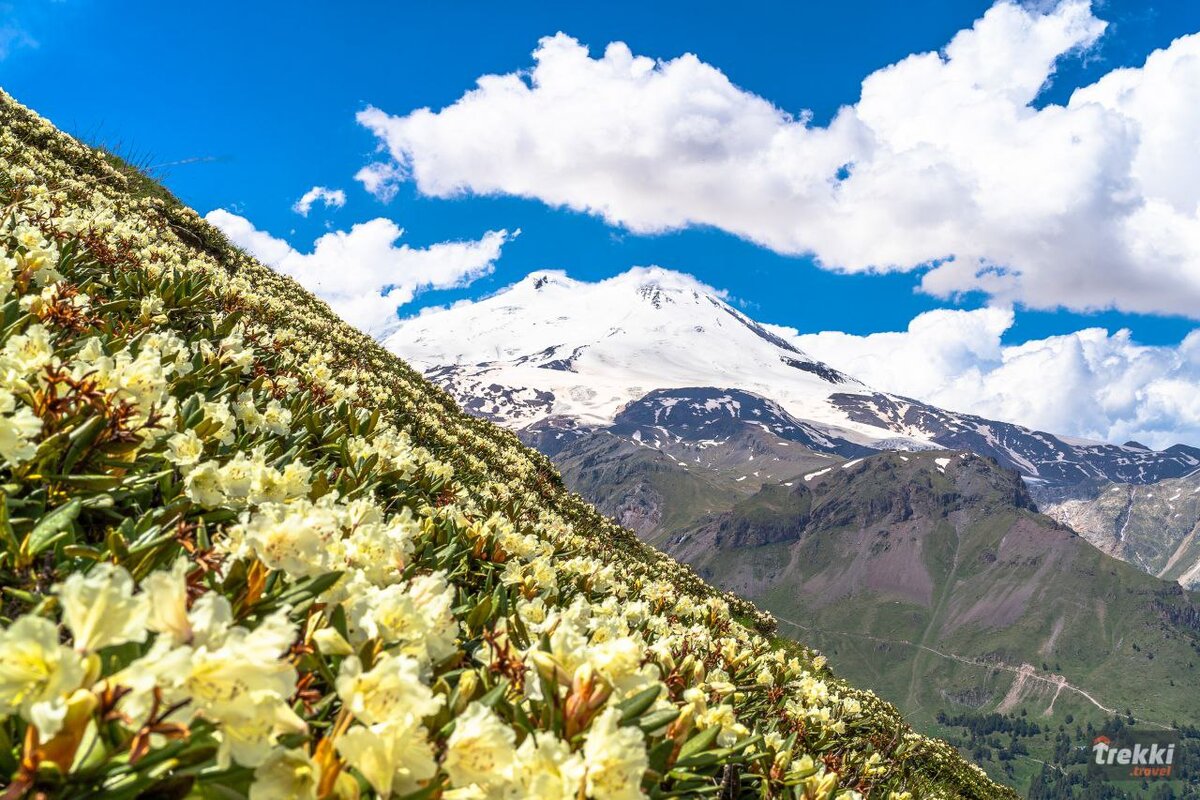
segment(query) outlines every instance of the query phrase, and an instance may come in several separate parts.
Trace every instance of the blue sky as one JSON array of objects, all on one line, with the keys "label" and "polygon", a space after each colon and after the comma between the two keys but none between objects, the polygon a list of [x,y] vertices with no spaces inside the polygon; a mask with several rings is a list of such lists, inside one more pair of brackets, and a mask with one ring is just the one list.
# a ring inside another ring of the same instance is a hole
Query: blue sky
[{"label": "blue sky", "polygon": [[[20,0],[4,15],[37,45],[15,45],[0,66],[0,85],[71,133],[115,147],[155,166],[198,158],[202,161],[158,168],[169,187],[196,209],[230,208],[303,250],[330,225],[341,227],[381,215],[394,219],[413,247],[449,239],[473,239],[490,229],[522,229],[522,235],[506,247],[494,273],[461,290],[422,292],[404,311],[492,291],[538,268],[561,268],[584,280],[610,275],[636,264],[654,263],[688,272],[729,291],[757,317],[809,331],[832,329],[860,333],[900,329],[920,311],[953,304],[914,291],[913,273],[845,276],[815,269],[808,257],[777,254],[724,232],[703,228],[643,237],[617,230],[596,218],[517,198],[422,199],[409,183],[389,205],[380,204],[350,178],[371,157],[376,140],[353,119],[369,103],[397,115],[426,105],[438,109],[455,101],[481,75],[526,67],[538,38],[563,30],[599,53],[609,41],[626,41],[634,52],[667,59],[689,52],[724,71],[735,84],[790,111],[812,110],[814,124],[825,124],[840,105],[856,102],[862,78],[910,53],[938,49],[990,7],[987,2],[765,4],[751,13],[730,14],[721,3],[604,4],[603,10],[583,4],[326,4],[212,3],[202,11],[176,4],[124,3],[120,13],[95,2]],[[1072,89],[1116,67],[1140,64],[1151,50],[1200,28],[1200,6],[1188,3],[1109,2],[1095,12],[1113,24],[1087,58],[1067,58],[1043,99],[1062,102]],[[1193,325],[1179,316],[1024,312],[1004,337],[1010,342],[1091,326],[1130,327],[1143,343],[1176,343]],[[345,188],[347,205],[302,219],[289,207],[305,190],[316,184]],[[958,305],[976,307],[984,298],[969,294]]]},{"label": "blue sky", "polygon": [[[1200,37],[1200,3],[1081,0],[761,4],[732,11],[724,3],[584,4],[209,3],[203,8],[134,1],[115,7],[83,0],[0,0],[0,85],[63,129],[150,166],[180,198],[227,229],[233,239],[305,282],[345,313],[403,314],[491,293],[537,269],[563,269],[577,279],[598,280],[649,263],[685,272],[726,291],[754,317],[804,333],[809,352],[878,386],[953,407],[1071,434],[1164,445],[1200,436],[1200,166],[1194,150],[1200,135]],[[389,203],[367,191],[355,174],[369,164],[408,168]],[[344,191],[345,204],[296,214],[293,203],[316,185]],[[472,95],[478,78],[492,74],[509,76]],[[345,264],[366,265],[352,281]],[[614,154],[609,139],[630,136]]]}]

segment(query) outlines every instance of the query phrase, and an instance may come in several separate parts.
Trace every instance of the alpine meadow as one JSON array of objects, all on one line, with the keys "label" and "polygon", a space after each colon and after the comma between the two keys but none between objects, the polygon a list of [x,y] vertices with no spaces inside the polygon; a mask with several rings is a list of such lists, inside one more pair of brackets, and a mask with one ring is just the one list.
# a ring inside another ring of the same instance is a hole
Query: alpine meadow
[{"label": "alpine meadow", "polygon": [[211,1],[202,8],[143,0],[0,0],[0,800],[1200,800],[1200,3],[1157,0],[937,0],[830,2],[485,3]]},{"label": "alpine meadow", "polygon": [[690,796],[831,798],[850,791],[888,798],[1007,796],[947,744],[915,734],[890,705],[833,677],[823,657],[777,636],[773,618],[641,543],[566,489],[551,464],[497,426],[465,415],[449,398],[295,284],[243,254],[166,191],[116,158],[82,146],[6,96],[3,100],[3,455],[8,473],[0,505],[5,625],[0,637],[0,702],[7,797],[388,797],[483,796],[620,798]]}]

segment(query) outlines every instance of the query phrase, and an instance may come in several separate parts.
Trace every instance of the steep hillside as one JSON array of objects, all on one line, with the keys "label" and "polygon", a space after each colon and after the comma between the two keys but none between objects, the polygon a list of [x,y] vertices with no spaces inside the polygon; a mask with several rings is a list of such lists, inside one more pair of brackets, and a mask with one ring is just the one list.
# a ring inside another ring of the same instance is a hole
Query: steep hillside
[{"label": "steep hillside", "polygon": [[654,543],[660,530],[670,530],[690,525],[707,514],[722,512],[752,489],[742,490],[740,486],[701,471],[692,470],[668,454],[600,431],[577,440],[559,454],[558,465],[570,485],[589,499],[594,498],[598,509],[635,533],[644,541]]},{"label": "steep hillside", "polygon": [[553,457],[567,484],[651,544],[659,544],[662,536],[685,527],[707,514],[728,510],[736,500],[748,496],[766,484],[781,482],[799,473],[835,463],[844,454],[859,455],[875,451],[825,433],[791,417],[776,404],[741,390],[685,389],[656,391],[620,410],[611,426],[591,427],[573,423],[569,418],[551,417],[520,432],[522,440]]},{"label": "steep hillside", "polygon": [[873,686],[925,724],[932,725],[938,710],[968,709],[979,712],[1026,710],[1037,715],[1129,709],[1140,719],[1163,722],[1200,720],[1200,699],[1190,689],[1197,665],[1199,597],[1102,553],[1072,531],[1037,513],[1020,477],[989,460],[966,453],[926,452],[878,455],[807,474],[790,486],[769,486],[722,514],[671,540],[669,550],[718,584],[757,600],[789,626],[846,658],[848,674]]},{"label": "steep hillside", "polygon": [[1049,516],[1075,529],[1097,547],[1160,577],[1177,581],[1187,588],[1200,588],[1200,472],[1186,476],[1145,485],[1095,481],[1067,487],[1033,486],[1032,491],[1040,509]]},{"label": "steep hillside", "polygon": [[331,314],[327,306],[238,251],[158,186],[119,162],[82,146],[3,95],[0,99],[1,313],[0,457],[4,458],[0,514],[0,769],[10,780],[5,797],[340,797],[625,797],[719,795],[726,797],[1011,797],[941,742],[914,735],[894,708],[833,678],[816,654],[773,636],[771,619],[734,596],[723,596],[565,490],[550,464],[506,432],[461,412],[449,397]]}]

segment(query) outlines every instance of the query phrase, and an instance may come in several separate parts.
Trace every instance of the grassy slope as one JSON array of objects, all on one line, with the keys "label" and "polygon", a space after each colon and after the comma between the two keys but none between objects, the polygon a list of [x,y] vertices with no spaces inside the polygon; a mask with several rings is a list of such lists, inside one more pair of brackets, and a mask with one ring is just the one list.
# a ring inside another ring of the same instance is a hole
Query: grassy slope
[{"label": "grassy slope", "polygon": [[[567,492],[549,461],[520,445],[512,434],[463,414],[449,397],[368,338],[337,320],[322,302],[230,246],[220,234],[167,195],[163,189],[113,158],[84,153],[74,142],[46,128],[35,117],[5,96],[0,103],[6,124],[23,129],[22,147],[67,164],[82,178],[113,199],[154,197],[162,201],[154,208],[139,206],[161,231],[163,245],[217,263],[238,284],[255,287],[238,310],[257,323],[298,330],[300,342],[321,342],[342,374],[363,374],[384,391],[365,395],[360,401],[410,433],[414,441],[454,466],[456,479],[466,490],[479,492],[496,483],[523,487],[526,495],[500,507],[519,525],[531,515],[551,516],[584,535],[590,554],[630,573],[672,575],[682,589],[702,597],[714,594],[667,559],[642,545],[632,534],[606,520],[578,496]],[[869,740],[882,747],[893,776],[922,796],[1001,797],[1005,791],[984,781],[941,744],[907,735],[902,753],[895,749],[898,734],[907,729],[896,711],[864,694],[858,694],[872,715],[870,724],[857,730],[831,751]],[[779,642],[747,630],[738,633],[751,649],[766,651]],[[756,619],[755,609],[731,598],[733,610],[747,620]],[[752,703],[764,717],[755,721],[748,705],[746,720],[758,725],[776,712]],[[802,649],[784,644],[790,652],[808,658]]]},{"label": "grassy slope", "polygon": [[[956,463],[944,475],[933,466],[934,454],[877,456],[849,471],[840,470],[813,481],[815,521],[803,520],[789,540],[746,549],[716,550],[712,524],[676,551],[713,581],[757,599],[793,631],[824,648],[850,678],[898,704],[920,728],[936,732],[938,710],[1026,711],[1036,719],[1061,722],[1068,715],[1099,723],[1107,715],[1081,694],[1057,686],[1057,674],[1090,693],[1103,705],[1153,722],[1195,724],[1200,718],[1200,697],[1191,690],[1200,661],[1195,632],[1165,623],[1154,603],[1194,605],[1195,598],[1091,547],[1078,536],[1011,502],[1014,489],[997,470],[994,486],[977,480],[970,508],[961,512],[952,499],[965,485],[955,482]],[[797,511],[782,507],[774,489],[738,504],[725,527],[767,530]],[[1013,780],[1022,786],[1040,765],[1027,759]],[[1025,664],[1033,668],[1023,679],[1010,669]],[[925,494],[897,499],[924,482]]]},{"label": "grassy slope", "polygon": [[709,514],[722,513],[759,490],[765,484],[788,480],[800,473],[823,468],[839,457],[816,453],[794,442],[785,442],[772,434],[749,427],[746,431],[720,443],[701,446],[686,441],[647,446],[601,431],[581,438],[552,457],[568,486],[597,505],[600,510],[636,530],[643,540],[658,547]]},{"label": "grassy slope", "polygon": [[736,487],[704,473],[685,471],[666,455],[656,450],[640,446],[617,437],[600,433],[577,442],[558,454],[555,461],[569,485],[582,495],[594,500],[601,511],[635,530],[646,541],[653,543],[660,532],[674,530],[692,523],[704,515],[728,508],[740,495]]}]

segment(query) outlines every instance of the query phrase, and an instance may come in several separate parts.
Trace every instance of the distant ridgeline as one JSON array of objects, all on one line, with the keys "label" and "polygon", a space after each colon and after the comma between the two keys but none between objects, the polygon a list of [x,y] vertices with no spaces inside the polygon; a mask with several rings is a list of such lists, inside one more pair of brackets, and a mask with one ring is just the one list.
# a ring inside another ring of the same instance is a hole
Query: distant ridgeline
[{"label": "distant ridgeline", "polygon": [[295,284],[246,256],[158,185],[114,156],[83,146],[0,94],[0,460],[0,586],[0,777],[7,797],[437,798],[548,797],[965,798],[1013,797],[943,742],[916,735],[890,705],[833,677],[818,654],[775,636],[772,619],[733,595],[723,595],[568,492],[547,459],[520,444],[513,434],[462,413],[453,401]]}]

